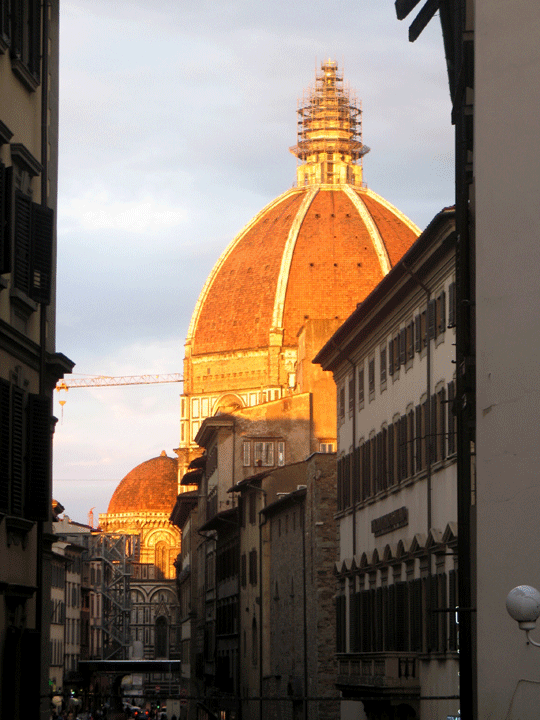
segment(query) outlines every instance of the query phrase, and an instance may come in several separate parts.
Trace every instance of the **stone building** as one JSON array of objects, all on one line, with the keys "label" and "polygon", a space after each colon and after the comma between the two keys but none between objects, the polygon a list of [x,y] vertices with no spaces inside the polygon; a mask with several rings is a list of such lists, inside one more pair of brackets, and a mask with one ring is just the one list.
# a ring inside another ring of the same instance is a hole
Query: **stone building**
[{"label": "stone building", "polygon": [[334,514],[336,509],[336,468],[334,455],[314,454],[304,462],[273,471],[273,477],[262,479],[262,489],[284,476],[288,480],[290,492],[278,492],[274,503],[268,498],[259,515],[262,544],[262,648],[262,691],[265,698],[277,698],[264,701],[263,717],[287,720],[304,717],[314,720],[333,720],[339,717],[339,703],[336,699],[335,679],[336,675],[335,649],[334,570],[337,542]]},{"label": "stone building", "polygon": [[31,0],[20,0],[16,3],[2,2],[0,14],[0,456],[0,654],[0,716],[17,720],[28,717],[48,718],[49,632],[51,613],[51,519],[52,394],[56,383],[74,364],[55,350],[55,313],[56,223],[58,150],[58,0],[45,4]]},{"label": "stone building", "polygon": [[453,208],[438,214],[402,259],[336,332],[315,359],[334,374],[338,395],[338,457],[337,516],[339,540],[336,607],[338,676],[336,685],[344,699],[341,720],[395,720],[457,716],[459,704],[457,625],[454,618],[457,601],[457,486],[455,417],[455,229]]},{"label": "stone building", "polygon": [[[163,451],[160,456],[142,463],[128,473],[115,490],[106,513],[99,516],[99,535],[105,545],[109,536],[113,544],[116,538],[135,538],[133,557],[127,559],[129,566],[129,580],[125,582],[129,590],[129,597],[123,599],[129,620],[122,646],[110,645],[111,650],[106,650],[107,637],[100,633],[99,627],[108,627],[103,617],[107,607],[107,596],[111,591],[103,574],[105,568],[99,559],[92,560],[95,565],[91,601],[98,623],[93,623],[92,656],[96,657],[126,659],[134,643],[142,644],[144,659],[178,659],[180,651],[179,606],[175,588],[176,569],[175,562],[180,550],[180,531],[168,521],[177,496],[177,461]],[[140,696],[151,699],[162,693],[173,696],[178,692],[177,679],[160,672],[151,677],[145,676],[137,687],[128,690],[133,697]],[[110,624],[114,626],[114,618],[109,617]]]}]

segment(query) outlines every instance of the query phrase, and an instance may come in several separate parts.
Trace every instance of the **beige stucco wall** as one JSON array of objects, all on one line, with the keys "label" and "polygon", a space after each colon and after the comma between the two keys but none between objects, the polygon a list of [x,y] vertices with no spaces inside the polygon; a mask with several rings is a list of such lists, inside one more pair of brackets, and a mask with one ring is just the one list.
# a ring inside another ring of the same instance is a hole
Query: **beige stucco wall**
[{"label": "beige stucco wall", "polygon": [[540,217],[539,213],[540,121],[540,4],[526,0],[476,0],[475,51],[475,138],[477,318],[477,541],[478,719],[515,718],[522,720],[537,718],[540,703],[539,650],[525,643],[525,636],[505,611],[505,599],[509,590],[520,583],[540,587],[540,525],[538,516],[540,504],[540,433],[538,429],[538,405],[540,333],[538,311],[540,304]]}]

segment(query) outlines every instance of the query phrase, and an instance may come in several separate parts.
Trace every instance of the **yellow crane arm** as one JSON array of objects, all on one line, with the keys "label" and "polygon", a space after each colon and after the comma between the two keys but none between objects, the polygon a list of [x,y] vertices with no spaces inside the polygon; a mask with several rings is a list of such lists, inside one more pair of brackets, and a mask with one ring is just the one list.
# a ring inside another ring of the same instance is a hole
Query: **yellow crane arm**
[{"label": "yellow crane arm", "polygon": [[151,374],[132,376],[91,376],[79,378],[71,378],[59,380],[56,386],[56,391],[67,390],[70,388],[131,385],[182,382],[184,377],[177,372],[170,374]]}]

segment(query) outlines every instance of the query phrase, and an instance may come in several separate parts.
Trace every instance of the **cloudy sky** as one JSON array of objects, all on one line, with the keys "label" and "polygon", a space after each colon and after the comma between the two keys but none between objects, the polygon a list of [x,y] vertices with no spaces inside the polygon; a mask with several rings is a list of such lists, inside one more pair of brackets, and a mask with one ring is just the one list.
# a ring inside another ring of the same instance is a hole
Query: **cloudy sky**
[{"label": "cloudy sky", "polygon": [[[336,60],[363,104],[363,140],[372,149],[364,161],[364,178],[372,189],[386,198],[423,228],[441,208],[453,202],[453,132],[440,26],[437,18],[413,45],[407,41],[407,22],[396,21],[393,0],[303,0],[256,3],[251,0],[199,0],[195,3],[165,0],[61,0],[60,176],[59,180],[57,349],[76,362],[75,376],[182,372],[183,345],[193,307],[204,281],[224,247],[261,208],[294,183],[296,160],[287,150],[296,143],[296,107],[304,89],[313,83],[316,69],[326,57]],[[105,512],[115,485],[135,466],[165,450],[172,456],[179,438],[179,384],[70,389],[56,430],[54,453],[54,493],[72,519],[85,523],[88,511]]]}]

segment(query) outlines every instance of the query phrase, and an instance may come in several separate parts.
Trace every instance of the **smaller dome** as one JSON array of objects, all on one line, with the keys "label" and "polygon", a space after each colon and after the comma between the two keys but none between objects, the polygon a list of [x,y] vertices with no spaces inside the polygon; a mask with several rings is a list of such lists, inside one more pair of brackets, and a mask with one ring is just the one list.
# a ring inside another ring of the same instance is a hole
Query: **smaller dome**
[{"label": "smaller dome", "polygon": [[166,455],[164,450],[160,456],[142,463],[129,472],[120,483],[112,496],[108,509],[108,514],[129,513],[142,513],[146,511],[161,512],[169,514],[174,506],[178,492],[177,460]]}]

